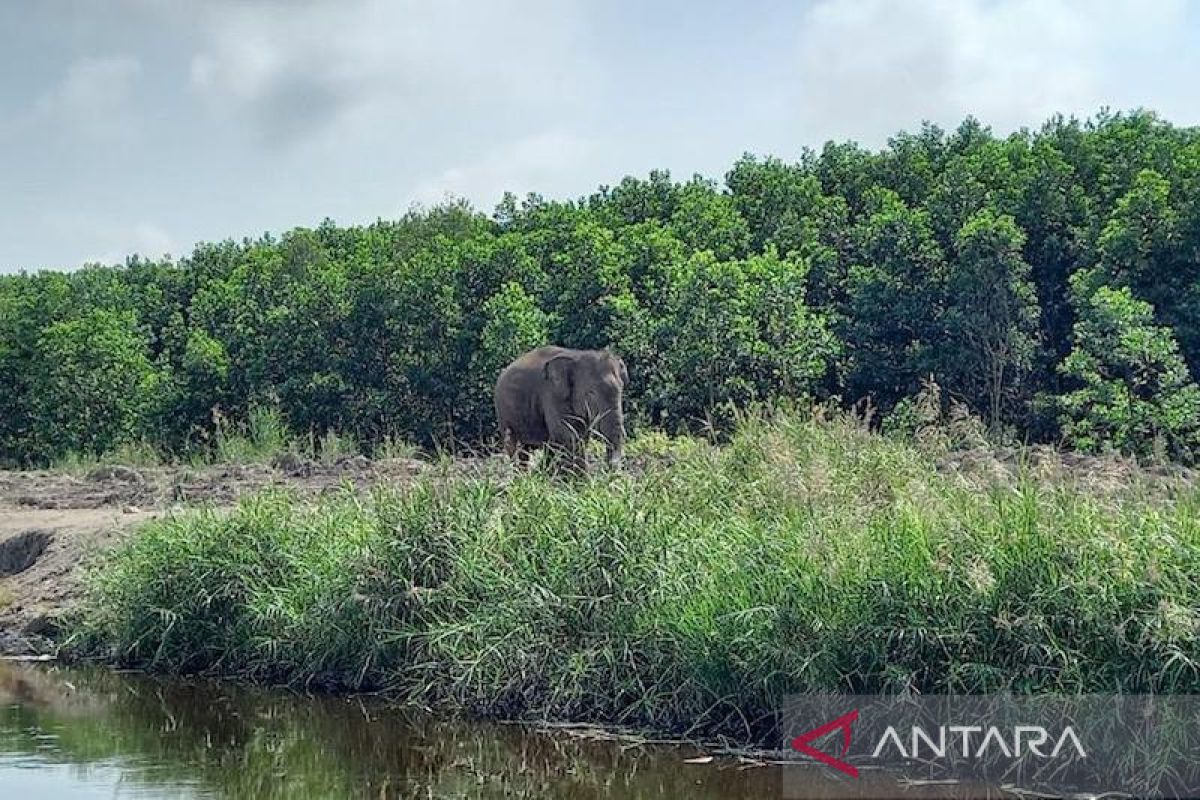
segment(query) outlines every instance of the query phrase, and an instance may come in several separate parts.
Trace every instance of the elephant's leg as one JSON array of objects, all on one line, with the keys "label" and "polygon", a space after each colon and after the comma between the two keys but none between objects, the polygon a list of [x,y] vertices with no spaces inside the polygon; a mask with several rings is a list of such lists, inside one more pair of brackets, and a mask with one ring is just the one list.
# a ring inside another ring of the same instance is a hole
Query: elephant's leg
[{"label": "elephant's leg", "polygon": [[516,457],[517,463],[520,469],[527,471],[530,467],[535,447],[528,445],[518,445],[516,448]]},{"label": "elephant's leg", "polygon": [[581,440],[576,439],[566,445],[564,453],[563,469],[569,474],[582,474],[585,470],[585,460],[583,444]]},{"label": "elephant's leg", "polygon": [[570,442],[555,442],[546,444],[547,460],[551,465],[554,472],[573,474],[578,473],[582,470],[582,459],[578,447]]},{"label": "elephant's leg", "polygon": [[519,469],[528,470],[536,445],[520,441],[511,428],[505,428],[503,432],[503,443],[505,454],[509,459],[514,461]]},{"label": "elephant's leg", "polygon": [[606,464],[611,468],[617,468],[621,466],[623,456],[621,448],[606,440]]},{"label": "elephant's leg", "polygon": [[586,471],[586,451],[585,447],[586,441],[582,436],[576,435],[564,444],[564,453],[563,468],[570,474],[581,474]]},{"label": "elephant's leg", "polygon": [[551,436],[547,444],[548,451],[552,454],[556,467],[573,473],[582,472],[584,465],[584,433],[577,422],[566,416],[548,419],[548,428]]}]

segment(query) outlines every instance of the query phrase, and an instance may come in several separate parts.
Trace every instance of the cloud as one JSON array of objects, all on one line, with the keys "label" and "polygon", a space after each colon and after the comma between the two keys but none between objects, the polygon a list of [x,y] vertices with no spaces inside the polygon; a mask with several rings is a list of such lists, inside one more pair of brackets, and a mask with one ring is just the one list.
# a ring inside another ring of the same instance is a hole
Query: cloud
[{"label": "cloud", "polygon": [[125,236],[125,245],[118,251],[125,254],[138,253],[148,257],[155,258],[178,251],[175,240],[167,231],[152,223],[142,221],[133,225]]},{"label": "cloud", "polygon": [[142,73],[141,63],[131,56],[119,55],[106,57],[87,57],[76,61],[69,66],[60,82],[39,96],[26,120],[29,124],[44,123],[65,126],[88,135],[107,136],[128,132],[133,124],[132,101],[136,84]]},{"label": "cloud", "polygon": [[414,0],[354,0],[342,3],[217,3],[203,21],[207,41],[190,63],[191,84],[218,112],[245,121],[269,143],[289,142],[347,126],[376,124],[383,118],[415,127],[454,116],[455,107],[474,110],[508,104],[523,111],[569,100],[565,77],[578,59],[570,47],[580,27],[573,3],[542,0],[505,4],[425,3]]},{"label": "cloud", "polygon": [[144,257],[156,259],[166,255],[179,253],[178,242],[167,230],[152,222],[143,219],[132,223],[106,215],[90,213],[59,212],[42,216],[41,227],[51,237],[72,237],[87,241],[92,249],[91,254],[81,259],[81,263],[122,264],[129,255],[138,254]]},{"label": "cloud", "polygon": [[900,128],[912,129],[922,118],[951,126],[970,113],[1004,131],[1036,124],[1056,112],[1090,115],[1102,106],[1171,105],[1177,98],[1153,77],[1190,74],[1184,68],[1193,57],[1185,41],[1176,41],[1189,10],[1183,0],[1156,3],[1076,0],[1016,0],[1004,4],[987,0],[912,0],[902,3],[879,0],[826,0],[813,5],[805,17],[799,43],[799,82],[795,100],[804,129],[821,138],[854,138],[875,146]]},{"label": "cloud", "polygon": [[96,255],[84,259],[84,263],[123,264],[128,256],[138,254],[145,258],[157,259],[167,255],[179,253],[175,239],[165,230],[151,222],[141,221],[127,226],[106,226],[102,229],[95,229],[92,239],[102,250]]},{"label": "cloud", "polygon": [[450,197],[465,197],[480,209],[488,209],[495,205],[507,190],[520,195],[533,191],[556,195],[568,191],[579,184],[580,172],[587,169],[585,165],[594,164],[597,148],[595,142],[561,130],[550,130],[497,147],[475,161],[447,169],[435,176],[419,182],[412,194],[412,200],[421,203],[434,203]]}]

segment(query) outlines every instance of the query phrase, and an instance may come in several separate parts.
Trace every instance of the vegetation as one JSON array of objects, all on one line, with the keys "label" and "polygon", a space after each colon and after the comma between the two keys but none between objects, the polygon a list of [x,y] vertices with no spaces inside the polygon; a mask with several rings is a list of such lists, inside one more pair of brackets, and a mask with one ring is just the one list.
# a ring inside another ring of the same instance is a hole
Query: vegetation
[{"label": "vegetation", "polygon": [[748,417],[725,446],[655,434],[630,444],[644,469],[562,481],[534,471],[511,479],[430,477],[363,497],[348,492],[310,506],[279,493],[253,497],[231,512],[195,510],[153,522],[94,566],[73,647],[120,663],[174,672],[203,672],[333,688],[387,688],[408,699],[496,716],[576,718],[767,741],[783,695],[801,690],[971,692],[991,690],[1200,692],[1200,492],[1138,477],[1089,489],[1041,464],[996,481],[938,468],[949,447],[975,438],[979,431],[930,426],[931,403],[908,405],[916,439],[870,432],[860,419],[783,414]]},{"label": "vegetation", "polygon": [[27,465],[144,442],[166,454],[212,451],[221,419],[244,425],[254,407],[277,408],[289,435],[320,438],[330,431],[368,451],[384,440],[454,447],[494,435],[488,391],[499,364],[536,343],[618,348],[631,368],[633,422],[679,432],[725,421],[748,402],[808,397],[891,410],[930,376],[997,430],[1092,450],[1154,451],[1187,461],[1195,457],[1194,389],[1200,350],[1200,133],[1137,111],[1102,115],[1087,123],[1059,118],[1001,139],[970,118],[951,134],[929,125],[897,136],[879,153],[835,142],[792,163],[746,155],[731,167],[722,186],[700,177],[678,183],[662,172],[625,180],[574,202],[507,196],[489,218],[457,202],[366,226],[322,225],[239,243],[202,244],[180,261],[132,258],[123,266],[0,277],[0,462]]},{"label": "vegetation", "polygon": [[[361,455],[358,443],[332,430],[318,436],[314,432],[298,433],[289,430],[279,409],[274,406],[254,406],[243,421],[232,421],[217,412],[208,446],[181,454],[172,454],[145,440],[131,440],[98,452],[70,450],[49,463],[51,470],[79,474],[91,473],[96,467],[114,465],[154,468],[174,464],[196,467],[212,464],[285,463],[312,460],[327,464],[352,456]],[[410,460],[421,454],[419,447],[394,437],[377,442],[371,453],[377,459],[401,458]]]}]

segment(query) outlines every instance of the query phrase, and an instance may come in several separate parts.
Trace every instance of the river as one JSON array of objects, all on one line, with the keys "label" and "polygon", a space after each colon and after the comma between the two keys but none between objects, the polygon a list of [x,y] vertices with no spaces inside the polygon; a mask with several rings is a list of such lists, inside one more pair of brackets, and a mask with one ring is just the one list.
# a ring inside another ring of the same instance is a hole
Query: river
[{"label": "river", "polygon": [[[782,797],[780,766],[750,766],[728,757],[704,763],[685,763],[704,754],[691,746],[643,744],[584,735],[581,731],[532,729],[524,726],[450,720],[399,708],[375,698],[316,696],[210,680],[163,678],[98,669],[0,661],[0,797],[39,800],[66,798],[565,798],[704,798],[715,800]],[[948,787],[903,787],[881,777],[856,785],[853,796],[947,797]],[[828,777],[818,768],[806,770],[807,796],[847,796],[847,783]]]}]

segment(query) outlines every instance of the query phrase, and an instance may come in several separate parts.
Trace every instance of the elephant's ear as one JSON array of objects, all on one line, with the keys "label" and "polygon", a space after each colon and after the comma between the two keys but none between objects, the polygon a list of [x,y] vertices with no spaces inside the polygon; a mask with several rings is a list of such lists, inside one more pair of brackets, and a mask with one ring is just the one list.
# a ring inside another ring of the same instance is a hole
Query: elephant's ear
[{"label": "elephant's ear", "polygon": [[555,395],[562,399],[569,398],[572,389],[575,365],[574,359],[560,355],[546,362],[543,368],[544,379],[548,381],[553,385]]},{"label": "elephant's ear", "polygon": [[623,359],[617,358],[618,373],[622,383],[623,388],[628,386],[629,380],[627,367]]}]

